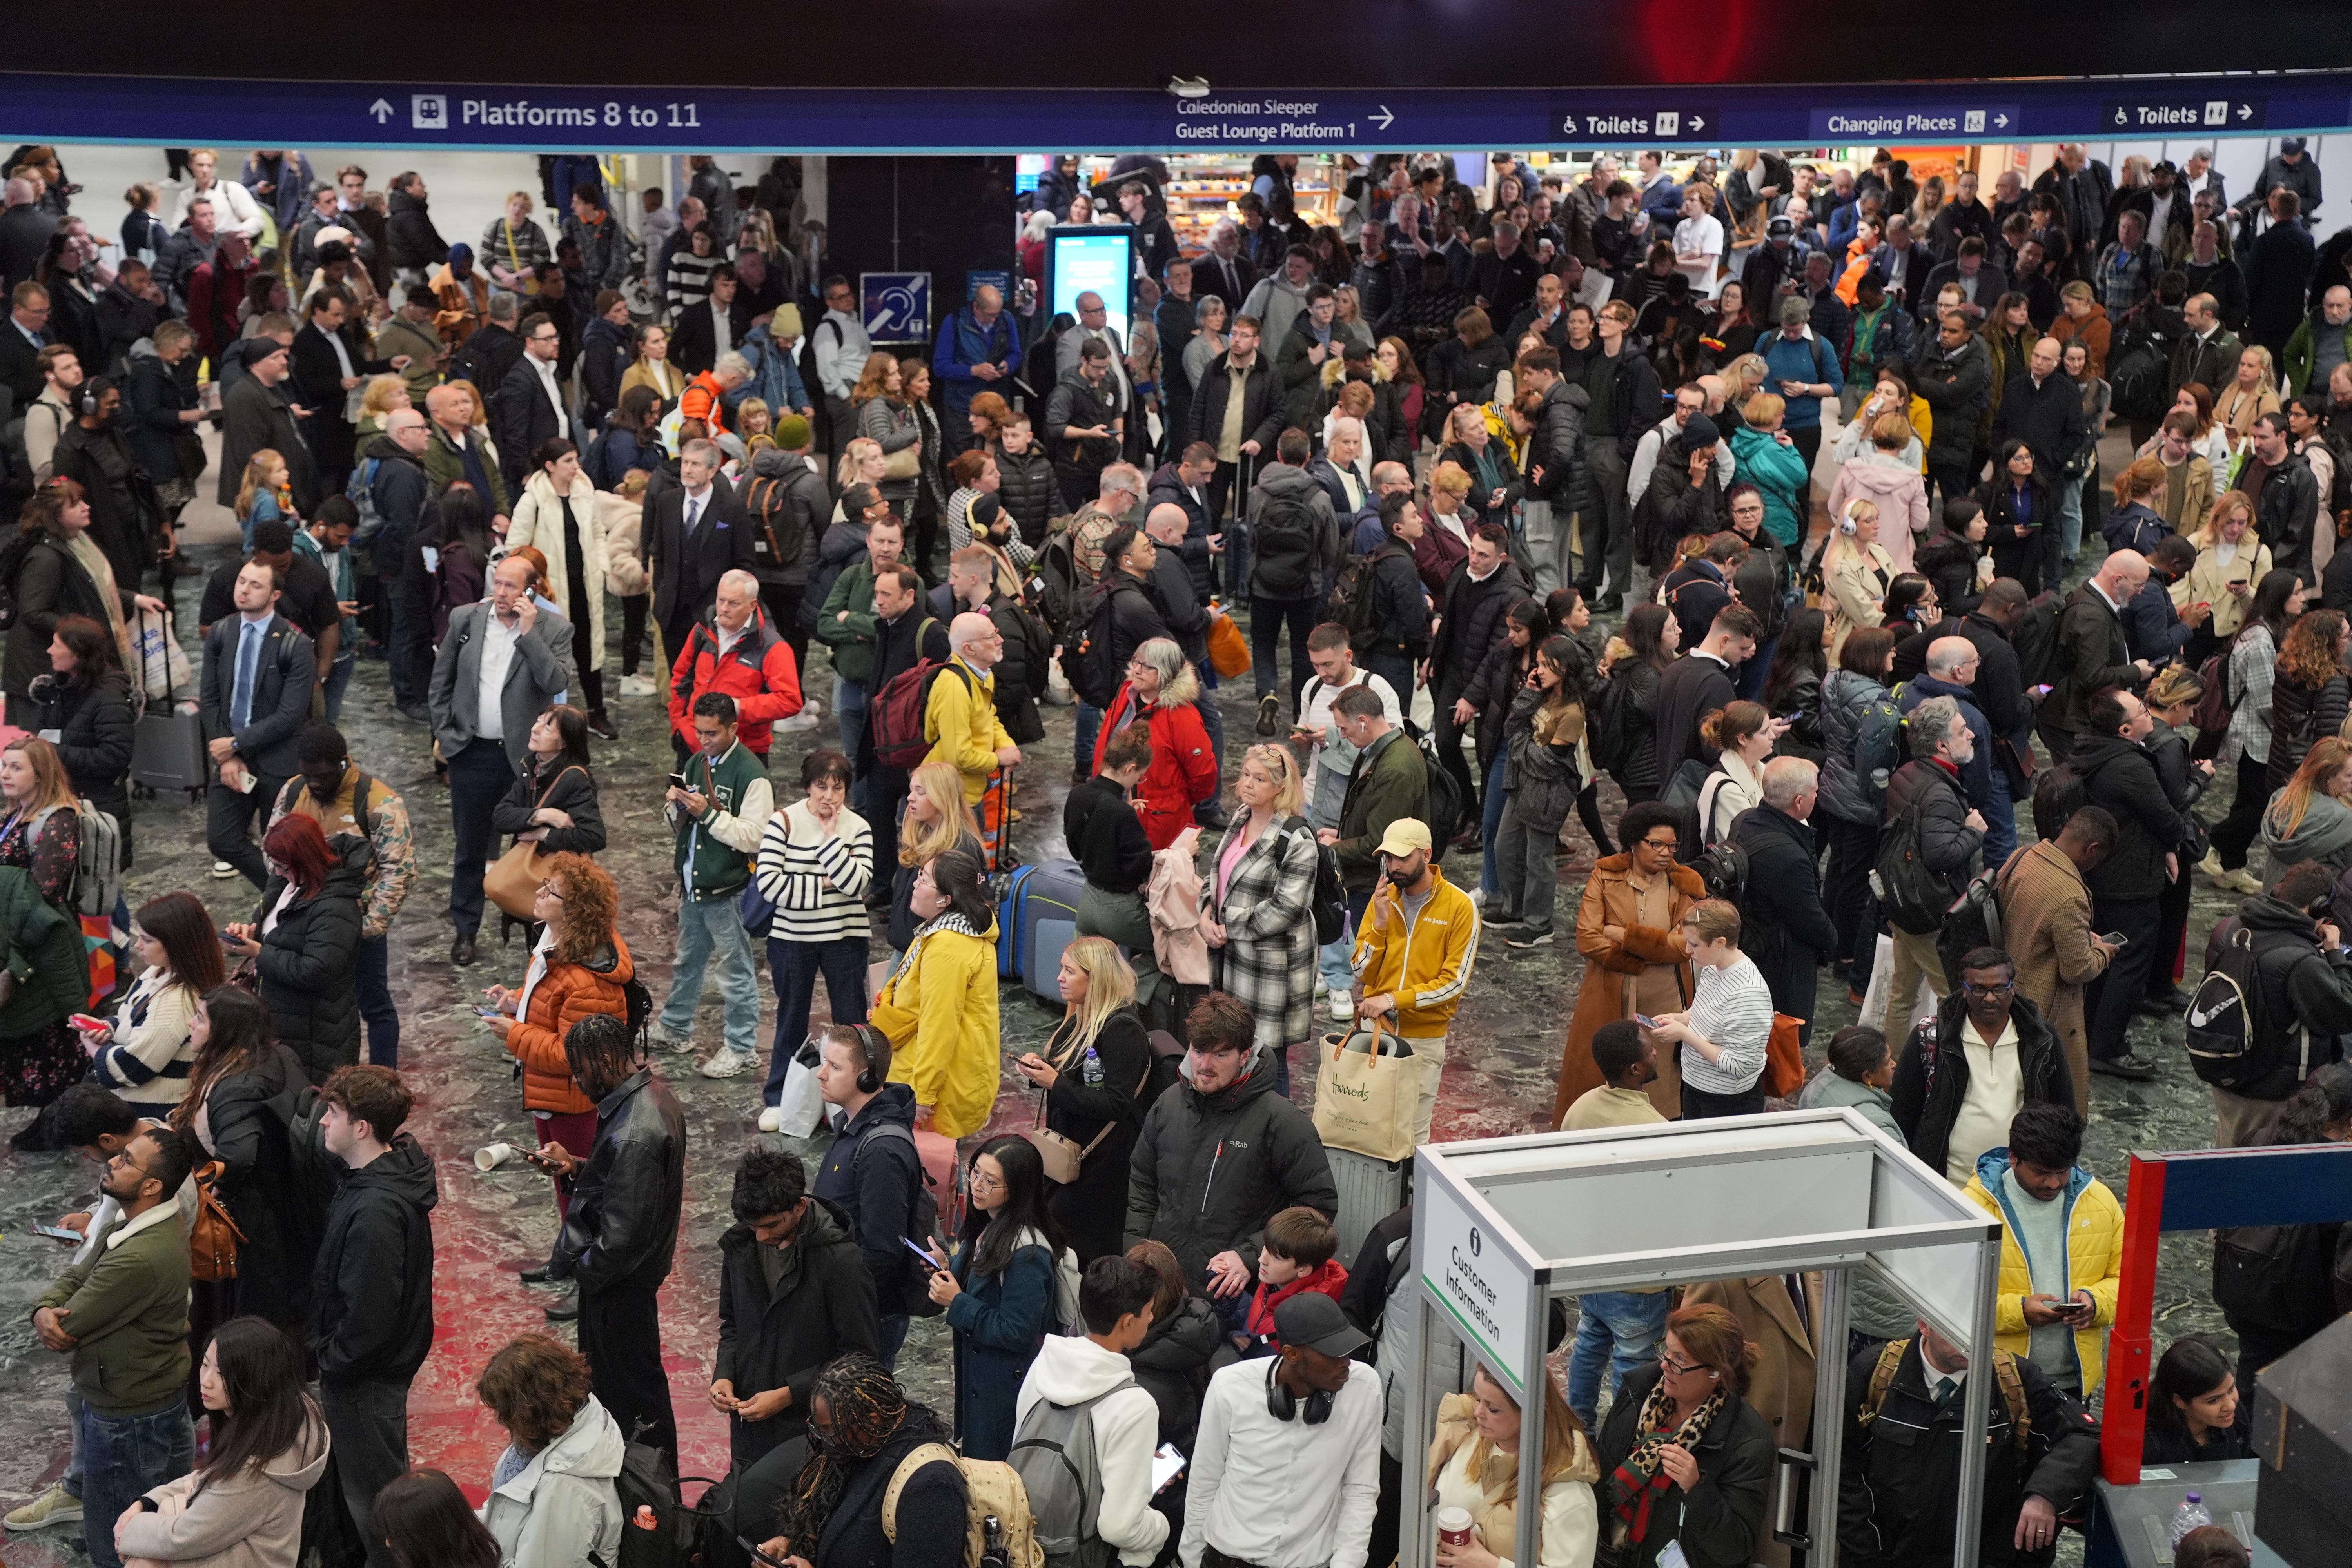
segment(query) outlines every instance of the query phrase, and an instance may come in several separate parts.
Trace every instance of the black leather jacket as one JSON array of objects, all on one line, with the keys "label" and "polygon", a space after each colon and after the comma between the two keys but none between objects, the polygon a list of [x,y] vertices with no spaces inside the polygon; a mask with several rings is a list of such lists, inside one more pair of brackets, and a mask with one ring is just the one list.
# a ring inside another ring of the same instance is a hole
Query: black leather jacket
[{"label": "black leather jacket", "polygon": [[551,1274],[573,1279],[590,1291],[626,1286],[648,1289],[657,1287],[670,1272],[680,1224],[686,1131],[682,1110],[668,1086],[642,1068],[598,1102],[598,1135],[589,1156],[570,1179],[571,1207],[551,1258]]}]

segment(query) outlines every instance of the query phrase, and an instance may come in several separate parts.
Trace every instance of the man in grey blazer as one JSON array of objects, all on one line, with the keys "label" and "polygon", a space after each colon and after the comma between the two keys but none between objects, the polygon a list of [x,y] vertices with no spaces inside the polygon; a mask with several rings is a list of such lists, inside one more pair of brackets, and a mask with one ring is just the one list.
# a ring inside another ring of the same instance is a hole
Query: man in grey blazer
[{"label": "man in grey blazer", "polygon": [[437,651],[428,697],[434,732],[447,767],[457,850],[449,907],[456,931],[450,960],[458,966],[473,963],[483,908],[485,864],[495,839],[491,815],[526,762],[530,731],[538,715],[572,684],[572,626],[562,616],[538,606],[536,574],[528,561],[511,556],[496,565],[488,600],[457,609]]}]

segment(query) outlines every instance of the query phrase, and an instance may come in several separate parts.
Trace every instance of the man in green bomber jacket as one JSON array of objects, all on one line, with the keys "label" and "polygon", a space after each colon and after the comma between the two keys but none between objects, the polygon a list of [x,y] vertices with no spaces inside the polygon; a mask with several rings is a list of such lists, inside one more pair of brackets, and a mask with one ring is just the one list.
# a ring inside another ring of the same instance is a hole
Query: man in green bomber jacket
[{"label": "man in green bomber jacket", "polygon": [[673,1049],[691,1048],[694,1016],[708,970],[715,956],[725,1009],[724,1044],[698,1067],[705,1078],[736,1077],[755,1061],[759,1001],[751,943],[738,906],[751,878],[759,839],[773,809],[773,792],[761,759],[738,743],[738,705],[727,693],[705,691],[693,703],[692,715],[698,746],[683,765],[686,785],[668,788],[665,810],[675,836],[674,865],[682,887],[678,942],[670,989],[654,1030],[656,1040]]},{"label": "man in green bomber jacket", "polygon": [[43,1295],[31,1321],[45,1347],[71,1354],[71,1374],[82,1406],[83,1521],[87,1551],[99,1568],[121,1568],[113,1541],[115,1521],[143,1492],[190,1472],[194,1463],[194,1430],[187,1408],[190,1255],[175,1197],[194,1165],[193,1138],[159,1126],[146,1130],[122,1147],[107,1164],[100,1190],[119,1203],[122,1215],[88,1260],[68,1268]]},{"label": "man in green bomber jacket", "polygon": [[1383,873],[1378,846],[1391,823],[1401,818],[1428,819],[1428,773],[1422,751],[1410,735],[1387,724],[1382,700],[1366,686],[1343,691],[1332,705],[1333,721],[1343,737],[1359,753],[1344,796],[1338,827],[1319,830],[1318,839],[1333,849],[1354,921],[1360,921]]}]

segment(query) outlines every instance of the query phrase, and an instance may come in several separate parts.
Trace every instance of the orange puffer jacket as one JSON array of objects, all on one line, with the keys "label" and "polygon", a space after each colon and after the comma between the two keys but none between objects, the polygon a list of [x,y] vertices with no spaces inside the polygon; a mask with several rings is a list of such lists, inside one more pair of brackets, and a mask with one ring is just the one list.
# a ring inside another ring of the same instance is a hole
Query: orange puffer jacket
[{"label": "orange puffer jacket", "polygon": [[531,991],[527,1010],[507,1035],[506,1049],[522,1064],[527,1110],[576,1115],[595,1110],[595,1102],[572,1079],[563,1047],[564,1035],[581,1019],[601,1013],[626,1020],[627,1005],[625,984],[634,974],[633,962],[625,942],[616,935],[609,963],[573,963],[551,960],[545,975]]}]

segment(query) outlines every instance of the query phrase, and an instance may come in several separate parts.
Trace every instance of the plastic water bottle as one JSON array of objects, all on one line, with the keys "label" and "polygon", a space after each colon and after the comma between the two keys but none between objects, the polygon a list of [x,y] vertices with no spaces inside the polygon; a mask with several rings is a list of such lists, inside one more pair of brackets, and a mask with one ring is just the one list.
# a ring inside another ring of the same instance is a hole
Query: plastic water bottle
[{"label": "plastic water bottle", "polygon": [[2212,1517],[2202,1502],[2200,1492],[2189,1491],[2174,1511],[2170,1532],[2171,1542],[2176,1549],[2185,1536],[2194,1530],[2213,1524]]}]

